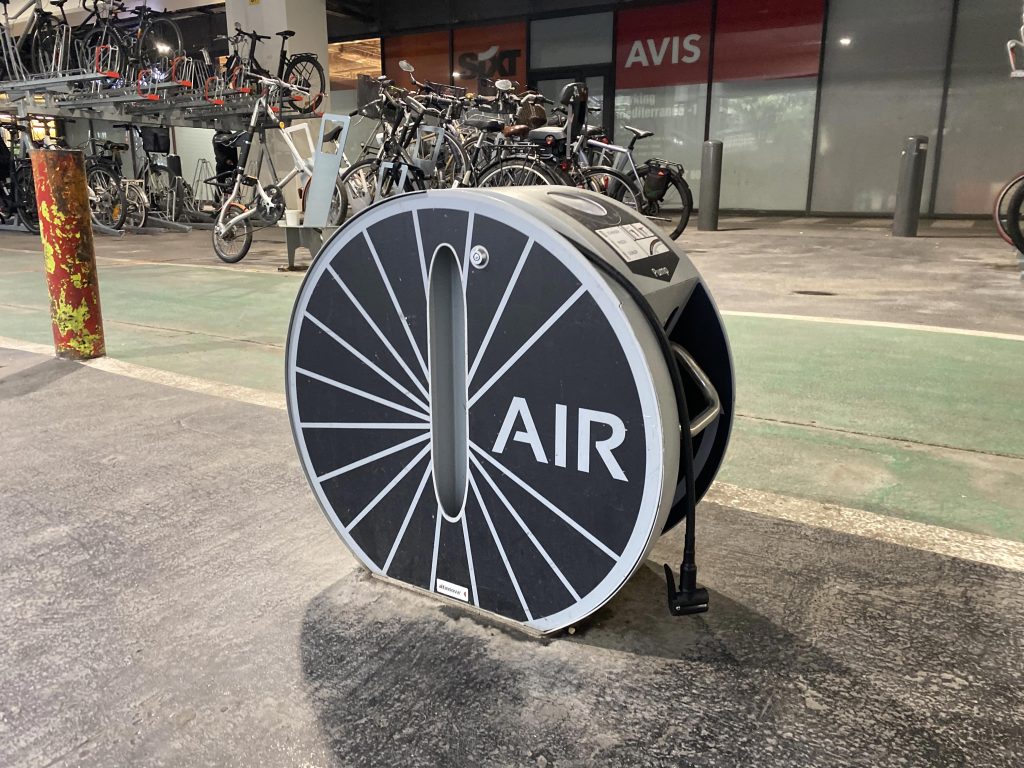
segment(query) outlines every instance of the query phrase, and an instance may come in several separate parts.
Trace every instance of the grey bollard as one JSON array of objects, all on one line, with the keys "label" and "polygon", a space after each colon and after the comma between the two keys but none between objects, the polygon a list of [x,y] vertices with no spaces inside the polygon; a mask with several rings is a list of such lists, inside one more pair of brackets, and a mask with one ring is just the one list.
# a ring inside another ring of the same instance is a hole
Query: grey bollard
[{"label": "grey bollard", "polygon": [[723,147],[722,140],[710,140],[703,143],[702,153],[700,191],[699,196],[698,229],[702,231],[714,231],[718,230]]},{"label": "grey bollard", "polygon": [[892,235],[896,237],[917,237],[918,228],[927,153],[928,138],[924,136],[909,136],[901,155],[899,176],[892,228]]}]

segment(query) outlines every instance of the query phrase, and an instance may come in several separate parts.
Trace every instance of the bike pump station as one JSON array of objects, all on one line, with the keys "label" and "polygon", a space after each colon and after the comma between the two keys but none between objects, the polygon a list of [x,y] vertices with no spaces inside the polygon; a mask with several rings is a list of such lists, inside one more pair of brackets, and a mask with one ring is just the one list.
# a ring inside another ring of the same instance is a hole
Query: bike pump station
[{"label": "bike pump station", "polygon": [[[714,477],[728,444],[734,401],[732,362],[722,321],[702,279],[686,256],[634,211],[604,196],[563,187],[431,191],[390,198],[351,219],[323,246],[305,278],[293,311],[286,350],[287,406],[301,463],[319,504],[345,544],[371,573],[545,634],[572,626],[606,604],[641,565],[661,533],[688,517]],[[669,575],[669,609],[678,614],[706,611],[707,595],[693,580],[693,526],[688,524],[681,589]]]}]

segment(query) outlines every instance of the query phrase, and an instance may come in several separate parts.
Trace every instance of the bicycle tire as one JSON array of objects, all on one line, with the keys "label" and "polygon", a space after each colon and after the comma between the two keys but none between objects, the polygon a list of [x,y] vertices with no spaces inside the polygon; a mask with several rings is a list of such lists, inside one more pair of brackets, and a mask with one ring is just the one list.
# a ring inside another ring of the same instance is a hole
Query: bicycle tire
[{"label": "bicycle tire", "polygon": [[123,228],[127,211],[127,206],[124,190],[120,182],[120,178],[110,169],[101,165],[95,165],[87,170],[87,184],[96,197],[90,196],[90,203],[91,215],[93,222],[115,229]]},{"label": "bicycle tire", "polygon": [[182,32],[176,23],[167,18],[157,18],[150,21],[138,42],[138,56],[145,68],[149,69],[153,79],[158,82],[166,80],[170,73],[169,62],[183,50]]},{"label": "bicycle tire", "polygon": [[[683,176],[674,170],[669,171],[669,182],[676,190],[680,197],[681,203],[681,209],[678,220],[673,231],[670,235],[671,239],[676,240],[686,228],[692,214],[693,206],[693,198],[691,189]],[[665,201],[648,201],[645,196],[641,201],[642,211],[645,215],[652,216],[651,209],[656,213],[660,211],[660,205]],[[637,168],[640,185],[642,191],[644,183],[644,178],[650,170],[650,165],[644,164]],[[675,217],[675,212],[671,218]]]},{"label": "bicycle tire", "polygon": [[[336,181],[327,220],[327,226],[339,226],[344,222],[347,215],[348,207],[348,202],[346,192],[340,176]],[[312,178],[306,183],[303,189],[302,198],[302,211],[305,212]]]},{"label": "bicycle tire", "polygon": [[108,70],[118,73],[118,78],[105,78],[101,81],[106,88],[116,87],[126,82],[129,56],[129,45],[115,26],[104,26],[92,30],[85,36],[82,46],[83,59],[79,62],[82,69],[91,72],[97,70],[97,51],[109,46],[110,52],[104,57],[99,57]]},{"label": "bicycle tire", "polygon": [[397,194],[424,190],[424,185],[411,171],[405,181],[405,187],[396,193],[393,188],[394,180],[386,176],[380,190],[382,194],[378,195],[377,180],[381,161],[376,158],[368,158],[352,165],[343,173],[340,180],[345,194],[347,208],[355,214],[368,207],[380,199]]},{"label": "bicycle tire", "polygon": [[1010,197],[1007,208],[1006,229],[1014,246],[1020,253],[1024,255],[1024,232],[1021,227],[1024,222],[1021,209],[1024,205],[1024,184],[1020,184],[1015,190]]},{"label": "bicycle tire", "polygon": [[541,161],[525,158],[500,158],[487,166],[478,174],[477,187],[498,187],[544,185],[557,185],[562,183]]},{"label": "bicycle tire", "polygon": [[[215,224],[212,234],[214,251],[219,258],[226,263],[232,264],[241,261],[247,254],[251,246],[253,237],[253,227],[250,219],[246,218],[231,228],[229,233],[221,233],[219,224]],[[227,243],[234,243],[239,236],[240,238],[237,252],[231,252],[223,246]],[[246,210],[244,206],[232,202],[228,207],[239,209],[239,213]],[[241,228],[241,235],[235,232],[237,228]]]},{"label": "bicycle tire", "polygon": [[325,73],[322,65],[314,54],[308,53],[300,53],[289,58],[283,73],[282,79],[290,84],[309,89],[309,98],[302,100],[289,100],[288,105],[302,114],[308,114],[316,110],[323,100],[327,85]]},{"label": "bicycle tire", "polygon": [[618,201],[642,214],[642,192],[634,182],[621,172],[613,168],[605,166],[594,166],[582,169],[576,187],[600,193]]},{"label": "bicycle tire", "polygon": [[23,225],[32,233],[39,234],[40,230],[39,215],[35,195],[34,178],[30,166],[22,166],[15,169],[12,177],[13,185],[15,209]]},{"label": "bicycle tire", "polygon": [[1018,185],[1024,182],[1024,173],[1019,173],[1005,185],[995,199],[993,210],[993,218],[998,233],[1003,240],[1009,244],[1013,245],[1013,241],[1009,233],[1006,228],[1006,222],[1007,210],[1010,198]]},{"label": "bicycle tire", "polygon": [[134,229],[140,229],[144,227],[148,218],[148,200],[138,184],[126,184],[124,188],[126,213],[124,227]]}]

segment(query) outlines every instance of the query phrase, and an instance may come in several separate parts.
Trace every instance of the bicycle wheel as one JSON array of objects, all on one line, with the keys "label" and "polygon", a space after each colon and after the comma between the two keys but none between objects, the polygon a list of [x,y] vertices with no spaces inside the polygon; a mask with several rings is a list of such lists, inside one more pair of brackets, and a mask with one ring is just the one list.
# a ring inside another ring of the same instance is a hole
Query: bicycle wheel
[{"label": "bicycle wheel", "polygon": [[30,166],[22,166],[15,169],[13,177],[13,184],[15,204],[19,219],[29,231],[37,234],[40,232],[39,217],[35,195],[34,180]]},{"label": "bicycle wheel", "polygon": [[85,38],[81,48],[81,57],[80,65],[83,70],[90,72],[96,71],[106,74],[117,75],[102,79],[102,85],[107,88],[120,87],[126,82],[128,65],[128,45],[114,26],[104,26],[90,32]]},{"label": "bicycle wheel", "polygon": [[423,190],[424,184],[409,170],[401,189],[399,189],[399,183],[389,171],[380,175],[381,162],[374,157],[351,165],[341,176],[341,182],[349,211],[354,215],[368,207],[379,199],[407,192]]},{"label": "bicycle wheel", "polygon": [[148,216],[148,201],[139,184],[126,184],[124,190],[126,205],[125,228],[140,229],[145,226]]},{"label": "bicycle wheel", "polygon": [[36,74],[44,74],[59,69],[58,54],[58,27],[54,25],[40,26],[32,33],[30,57],[31,67]]},{"label": "bicycle wheel", "polygon": [[1024,184],[1019,184],[1010,196],[1007,206],[1006,229],[1012,243],[1020,253],[1024,254],[1024,232],[1021,227],[1024,223],[1024,216],[1022,216],[1022,208],[1024,208]]},{"label": "bicycle wheel", "polygon": [[303,53],[290,57],[283,74],[283,80],[309,91],[308,97],[294,98],[289,101],[289,105],[302,114],[307,114],[314,111],[322,102],[327,83],[323,67],[314,54],[308,53]]},{"label": "bicycle wheel", "polygon": [[[691,216],[693,205],[692,192],[684,178],[675,171],[670,171],[668,187],[660,200],[651,200],[642,195],[641,202],[641,211],[649,218],[667,228],[673,228],[669,238],[676,240],[685,229]],[[642,192],[645,182],[645,178],[650,171],[650,166],[645,164],[637,167]]]},{"label": "bicycle wheel", "polygon": [[610,197],[635,210],[642,211],[641,199],[642,194],[635,184],[630,179],[620,172],[612,168],[599,166],[582,169],[576,183],[577,187],[590,190]]},{"label": "bicycle wheel", "polygon": [[170,67],[169,62],[181,52],[183,48],[182,34],[176,23],[167,18],[156,18],[150,22],[139,40],[138,46],[139,56],[146,68],[150,69],[152,78],[159,83],[166,80],[170,73]]},{"label": "bicycle wheel", "polygon": [[[336,181],[328,214],[327,222],[327,226],[340,226],[344,221],[347,215],[348,203],[347,196],[340,175],[337,181]],[[307,205],[309,190],[312,179],[310,179],[304,187],[302,195],[302,210],[305,212]]]},{"label": "bicycle wheel", "polygon": [[124,225],[127,209],[124,190],[118,177],[108,168],[101,166],[94,166],[87,171],[87,183],[91,191],[90,198],[91,215],[93,222],[115,229],[121,229]]},{"label": "bicycle wheel", "polygon": [[1024,173],[1020,173],[1004,186],[996,198],[993,210],[993,218],[995,222],[998,233],[1003,240],[1012,245],[1013,241],[1006,227],[1009,203],[1013,193],[1024,181]]},{"label": "bicycle wheel", "polygon": [[477,181],[477,187],[496,187],[542,185],[551,185],[560,183],[555,176],[539,161],[519,158],[497,160],[480,172]]},{"label": "bicycle wheel", "polygon": [[161,213],[170,220],[175,221],[180,219],[184,210],[184,192],[181,179],[175,176],[164,166],[152,164],[148,172],[148,195],[152,210]]},{"label": "bicycle wheel", "polygon": [[[244,258],[252,244],[253,230],[252,224],[249,218],[245,218],[227,229],[223,228],[219,220],[213,230],[213,245],[215,252],[220,259],[227,263],[236,263]],[[222,212],[221,218],[228,220],[244,212],[245,207],[237,203],[231,203],[226,211]]]}]

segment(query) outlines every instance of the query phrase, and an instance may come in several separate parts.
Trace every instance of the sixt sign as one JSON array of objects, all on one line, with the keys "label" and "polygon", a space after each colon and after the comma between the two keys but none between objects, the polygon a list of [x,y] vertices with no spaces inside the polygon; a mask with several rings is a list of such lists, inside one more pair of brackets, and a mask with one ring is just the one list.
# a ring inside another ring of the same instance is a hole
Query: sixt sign
[{"label": "sixt sign", "polygon": [[498,79],[503,78],[525,80],[525,70],[522,64],[526,47],[526,27],[523,21],[505,24],[462,28],[456,30],[454,35],[453,58],[459,79],[466,80],[476,80],[480,78]]}]

